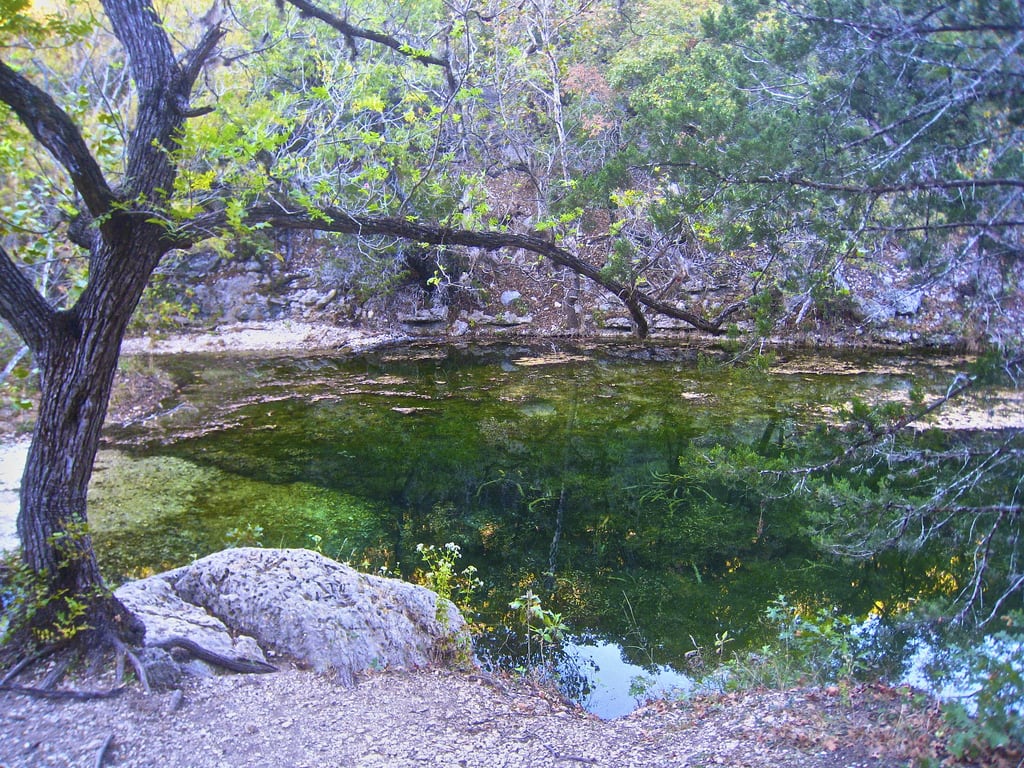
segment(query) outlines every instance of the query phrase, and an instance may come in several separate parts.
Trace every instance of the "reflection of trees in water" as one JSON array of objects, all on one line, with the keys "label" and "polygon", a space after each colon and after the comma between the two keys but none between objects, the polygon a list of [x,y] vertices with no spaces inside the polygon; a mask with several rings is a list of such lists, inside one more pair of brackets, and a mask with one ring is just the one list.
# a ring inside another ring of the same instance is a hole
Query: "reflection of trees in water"
[{"label": "reflection of trees in water", "polygon": [[[949,559],[949,549],[898,550],[854,561],[831,556],[814,536],[815,514],[828,510],[828,493],[801,497],[779,479],[800,463],[834,450],[849,434],[826,428],[825,419],[839,423],[833,404],[849,401],[863,378],[873,389],[908,390],[910,377],[890,374],[774,376],[769,370],[603,362],[501,369],[500,364],[440,357],[409,367],[400,361],[357,370],[358,388],[350,386],[351,371],[344,365],[319,368],[316,381],[299,368],[301,398],[276,400],[288,387],[288,372],[280,363],[272,368],[275,402],[263,406],[248,392],[239,392],[246,405],[232,409],[220,398],[217,412],[231,411],[234,426],[164,448],[261,482],[305,482],[364,499],[367,522],[356,534],[330,519],[322,530],[298,532],[300,546],[311,532],[325,537],[325,552],[352,560],[357,544],[373,566],[415,568],[415,545],[456,542],[489,585],[490,610],[496,615],[525,588],[532,588],[579,629],[589,628],[622,639],[639,630],[646,646],[671,659],[713,641],[715,633],[730,630],[740,643],[757,643],[757,625],[765,605],[782,592],[864,613],[877,601],[896,607],[936,589],[929,570]],[[206,374],[217,388],[230,380],[259,388],[259,375],[231,377]],[[272,525],[262,520],[268,544],[277,544]]]}]

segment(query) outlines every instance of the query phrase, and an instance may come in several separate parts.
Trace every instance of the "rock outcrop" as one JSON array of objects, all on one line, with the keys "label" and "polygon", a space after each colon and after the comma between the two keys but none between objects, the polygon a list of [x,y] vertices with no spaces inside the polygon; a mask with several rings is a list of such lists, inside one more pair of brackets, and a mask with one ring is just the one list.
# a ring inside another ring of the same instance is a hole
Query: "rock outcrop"
[{"label": "rock outcrop", "polygon": [[438,608],[438,595],[425,588],[398,580],[366,575],[309,550],[242,548],[219,552],[181,568],[122,586],[115,594],[147,625],[146,646],[201,650],[257,668],[267,664],[265,650],[323,672],[332,672],[349,683],[363,670],[389,668],[417,668],[449,659],[456,650],[470,648],[465,619],[451,603]]}]

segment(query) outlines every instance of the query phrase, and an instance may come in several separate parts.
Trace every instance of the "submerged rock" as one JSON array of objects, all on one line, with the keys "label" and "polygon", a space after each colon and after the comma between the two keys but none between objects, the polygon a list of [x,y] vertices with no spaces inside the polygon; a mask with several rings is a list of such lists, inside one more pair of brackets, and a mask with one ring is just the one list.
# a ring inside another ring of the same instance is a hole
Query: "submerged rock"
[{"label": "submerged rock", "polygon": [[217,655],[265,665],[264,650],[271,650],[322,672],[333,672],[349,683],[363,670],[387,668],[413,669],[448,659],[456,649],[470,647],[464,618],[451,603],[438,610],[438,596],[426,588],[397,580],[364,574],[309,550],[241,548],[216,553],[179,569],[125,585],[116,594],[147,625],[146,645],[167,647],[169,641],[182,639],[184,649],[194,644]]}]

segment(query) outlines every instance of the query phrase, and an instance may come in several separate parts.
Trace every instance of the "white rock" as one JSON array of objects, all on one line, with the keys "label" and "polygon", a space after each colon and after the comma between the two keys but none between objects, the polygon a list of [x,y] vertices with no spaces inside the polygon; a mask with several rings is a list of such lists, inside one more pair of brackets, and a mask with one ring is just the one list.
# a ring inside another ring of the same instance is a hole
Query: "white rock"
[{"label": "white rock", "polygon": [[168,642],[183,640],[190,641],[212,653],[231,659],[267,664],[266,658],[254,638],[244,635],[234,635],[224,623],[199,606],[185,601],[175,591],[168,578],[179,570],[124,584],[114,592],[120,601],[145,624],[146,632],[144,643],[148,646],[160,646]]},{"label": "white rock", "polygon": [[234,632],[253,636],[261,647],[295,658],[322,672],[335,671],[342,680],[352,680],[358,672],[376,668],[417,668],[437,661],[457,643],[469,643],[464,619],[453,605],[446,606],[438,620],[437,595],[428,589],[398,580],[366,575],[309,550],[240,548],[221,551],[163,576],[181,599],[205,609]]}]

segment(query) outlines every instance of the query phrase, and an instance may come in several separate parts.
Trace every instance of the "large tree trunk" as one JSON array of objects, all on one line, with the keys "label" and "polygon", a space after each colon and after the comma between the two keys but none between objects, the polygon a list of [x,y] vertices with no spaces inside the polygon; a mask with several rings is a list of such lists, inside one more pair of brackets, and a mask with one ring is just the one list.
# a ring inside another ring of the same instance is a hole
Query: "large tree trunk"
[{"label": "large tree trunk", "polygon": [[60,555],[64,545],[73,545],[73,540],[86,521],[86,496],[117,359],[117,344],[106,348],[94,341],[95,331],[84,335],[67,328],[48,345],[41,358],[41,391],[40,406],[22,485],[21,498],[22,510],[17,527],[28,563],[36,571],[45,571],[54,576],[75,571],[81,572],[72,579],[58,578],[65,586],[78,589],[96,585],[100,582],[91,557],[83,554],[91,548],[74,546],[80,556]]},{"label": "large tree trunk", "polygon": [[159,245],[159,230],[150,225],[122,229],[127,246],[114,253],[101,244],[94,263],[114,258],[133,267],[118,270],[116,279],[96,278],[73,310],[54,314],[49,336],[37,351],[41,388],[40,408],[22,482],[18,530],[27,564],[36,572],[44,574],[52,593],[60,598],[32,623],[39,625],[51,624],[64,601],[70,598],[89,606],[80,623],[101,638],[113,633],[129,641],[141,639],[140,626],[104,587],[87,526],[87,494],[118,361],[120,346],[134,309],[163,249]]},{"label": "large tree trunk", "polygon": [[187,117],[206,111],[190,109],[191,88],[223,33],[217,25],[207,30],[196,47],[177,58],[150,0],[102,0],[106,15],[124,50],[137,93],[135,122],[127,144],[121,187],[112,189],[75,123],[57,103],[22,72],[0,62],[0,96],[33,135],[65,169],[83,205],[76,243],[89,250],[89,283],[71,310],[55,312],[0,246],[0,316],[7,318],[33,351],[41,371],[41,402],[22,486],[18,529],[27,566],[46,580],[51,598],[31,622],[38,628],[52,628],[72,602],[88,607],[79,627],[104,640],[114,635],[129,640],[141,639],[140,626],[105,589],[87,528],[87,493],[122,342],[132,312],[161,256],[170,248],[165,228],[153,222],[177,176],[172,153]]}]

